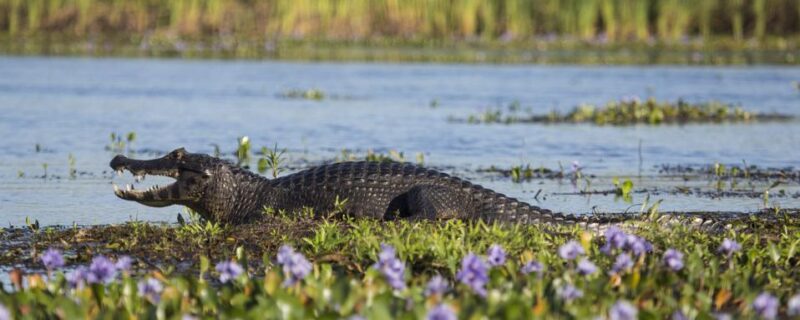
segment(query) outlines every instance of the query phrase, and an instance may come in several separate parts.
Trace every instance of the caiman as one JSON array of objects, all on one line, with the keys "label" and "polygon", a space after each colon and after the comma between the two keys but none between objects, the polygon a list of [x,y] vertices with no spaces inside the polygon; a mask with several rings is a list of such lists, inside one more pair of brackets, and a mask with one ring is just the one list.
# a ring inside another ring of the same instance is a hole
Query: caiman
[{"label": "caiman", "polygon": [[[155,207],[174,205],[186,205],[209,221],[231,224],[245,223],[263,216],[266,208],[295,212],[309,208],[320,215],[337,210],[356,217],[369,217],[386,220],[403,219],[479,219],[489,222],[548,224],[570,224],[591,227],[631,219],[630,215],[615,214],[597,215],[577,215],[557,213],[526,203],[445,173],[408,163],[388,162],[343,162],[317,166],[303,171],[273,179],[269,179],[222,159],[203,154],[191,153],[179,148],[160,158],[149,160],[134,160],[121,155],[114,157],[110,163],[111,168],[120,173],[129,170],[138,180],[146,175],[170,176],[178,181],[166,186],[154,186],[146,190],[136,190],[130,184],[123,190],[114,185],[114,192],[120,198]],[[714,219],[701,218],[693,223],[704,224]]]}]

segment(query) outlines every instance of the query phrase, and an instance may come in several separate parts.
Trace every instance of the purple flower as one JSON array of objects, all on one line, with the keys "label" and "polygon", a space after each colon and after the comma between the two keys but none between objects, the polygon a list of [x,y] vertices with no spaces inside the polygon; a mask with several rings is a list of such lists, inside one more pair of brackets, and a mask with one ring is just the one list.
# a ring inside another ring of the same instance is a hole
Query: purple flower
[{"label": "purple flower", "polygon": [[75,269],[66,276],[68,282],[72,288],[76,288],[82,286],[86,281],[88,277],[89,273],[89,269],[85,266],[79,266]]},{"label": "purple flower", "polygon": [[576,173],[581,170],[581,166],[579,162],[576,160],[572,162],[572,166],[571,168],[573,173]]},{"label": "purple flower", "polygon": [[110,260],[104,256],[100,255],[93,258],[88,270],[89,271],[86,277],[86,281],[93,284],[98,283],[109,283],[116,277],[117,271],[115,264]]},{"label": "purple flower", "polygon": [[714,313],[713,315],[715,320],[732,320],[733,318],[730,314],[724,313]]},{"label": "purple flower", "polygon": [[612,267],[612,273],[619,273],[623,271],[631,269],[634,265],[634,262],[631,257],[629,253],[620,253],[617,257]]},{"label": "purple flower", "polygon": [[674,312],[671,317],[671,320],[689,320],[688,318],[682,311],[678,310]]},{"label": "purple flower", "polygon": [[725,238],[721,244],[718,251],[727,255],[730,256],[734,253],[740,251],[741,249],[741,245],[737,242],[734,240],[730,240],[732,239]]},{"label": "purple flower", "polygon": [[131,269],[133,264],[133,259],[129,256],[125,255],[118,258],[116,263],[115,266],[117,270],[125,272],[130,272]]},{"label": "purple flower", "polygon": [[638,311],[636,307],[629,302],[622,300],[618,300],[612,307],[609,312],[609,320],[633,320],[637,319]]},{"label": "purple flower", "polygon": [[454,311],[448,305],[444,304],[440,304],[430,310],[429,311],[426,316],[426,320],[456,320],[457,317]]},{"label": "purple flower", "polygon": [[61,251],[53,248],[50,248],[44,252],[41,257],[41,261],[47,270],[52,270],[60,268],[64,266],[64,259]]},{"label": "purple flower", "polygon": [[487,254],[487,259],[490,266],[494,267],[503,265],[506,261],[506,254],[504,250],[500,245],[494,244],[488,249]]},{"label": "purple flower", "polygon": [[12,320],[10,311],[4,306],[5,305],[0,304],[0,320]]},{"label": "purple flower", "polygon": [[634,235],[627,235],[625,248],[636,256],[640,256],[645,253],[652,251],[652,246],[649,242],[642,238],[638,236]]},{"label": "purple flower", "polygon": [[787,306],[787,314],[791,316],[796,316],[800,315],[800,293],[793,295],[788,301]]},{"label": "purple flower", "polygon": [[479,257],[473,253],[470,253],[462,259],[462,266],[456,276],[458,280],[468,286],[479,295],[485,297],[487,293],[485,287],[488,282],[488,265]]},{"label": "purple flower", "polygon": [[397,290],[401,290],[405,288],[404,271],[405,273],[405,264],[396,257],[396,251],[393,246],[386,244],[381,244],[381,251],[378,255],[378,260],[374,266],[374,268],[380,270],[384,277],[391,287]]},{"label": "purple flower", "polygon": [[684,265],[683,258],[683,253],[674,249],[669,249],[664,253],[663,260],[665,265],[674,271],[678,271],[682,269]]},{"label": "purple flower", "polygon": [[540,262],[532,260],[530,260],[522,266],[520,270],[523,274],[527,275],[534,272],[538,274],[539,275],[541,275],[544,270],[544,266]]},{"label": "purple flower", "polygon": [[612,249],[623,249],[627,241],[627,234],[622,231],[622,230],[615,226],[611,226],[605,231],[604,236],[606,241],[605,245],[601,249],[601,251],[609,255],[611,254]]},{"label": "purple flower", "polygon": [[138,283],[138,292],[139,296],[149,299],[154,303],[159,303],[161,293],[163,289],[162,284],[156,279],[152,278],[148,278],[145,280],[140,280]]},{"label": "purple flower", "polygon": [[215,266],[216,271],[220,273],[219,278],[222,283],[226,283],[239,276],[244,272],[243,268],[237,263],[232,261],[224,261],[219,263]]},{"label": "purple flower", "polygon": [[766,319],[777,319],[778,309],[780,304],[778,299],[766,292],[763,292],[756,297],[752,303],[752,306],[754,310],[761,318]]},{"label": "purple flower", "polygon": [[447,281],[441,276],[437,274],[429,280],[424,291],[425,296],[438,295],[442,295],[449,290],[449,285]]},{"label": "purple flower", "polygon": [[590,275],[596,272],[597,270],[597,266],[586,258],[582,258],[578,263],[577,266],[577,270],[579,274],[584,275]]},{"label": "purple flower", "polygon": [[558,253],[560,257],[566,260],[573,260],[579,256],[585,254],[583,247],[575,240],[572,240],[561,246],[558,250]]},{"label": "purple flower", "polygon": [[277,257],[277,261],[282,267],[283,272],[286,277],[284,284],[286,286],[292,285],[297,282],[305,278],[311,271],[313,267],[311,263],[300,253],[294,251],[294,249],[284,244],[279,250]]},{"label": "purple flower", "polygon": [[570,302],[574,300],[583,296],[583,292],[571,284],[566,284],[565,286],[557,288],[556,292],[559,297],[566,302]]}]

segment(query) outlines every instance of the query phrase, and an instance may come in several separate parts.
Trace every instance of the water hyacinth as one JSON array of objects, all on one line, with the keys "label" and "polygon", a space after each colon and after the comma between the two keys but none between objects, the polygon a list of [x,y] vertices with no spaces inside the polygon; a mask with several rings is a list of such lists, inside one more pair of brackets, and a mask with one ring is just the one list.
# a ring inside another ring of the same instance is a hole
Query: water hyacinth
[{"label": "water hyacinth", "polygon": [[800,293],[793,295],[788,301],[787,306],[787,314],[791,316],[800,316]]},{"label": "water hyacinth", "polygon": [[566,284],[565,286],[557,288],[556,292],[559,297],[566,302],[570,302],[574,300],[583,296],[583,291],[577,288],[571,284]]},{"label": "water hyacinth", "polygon": [[682,311],[678,310],[679,311],[675,311],[671,316],[671,320],[689,320],[689,319]]},{"label": "water hyacinth", "polygon": [[287,286],[292,285],[305,278],[311,271],[313,267],[311,263],[300,253],[294,251],[294,249],[287,245],[283,245],[279,249],[277,260],[282,267],[283,272],[286,278],[283,284]]},{"label": "water hyacinth", "polygon": [[674,271],[678,271],[682,269],[684,265],[683,258],[683,253],[674,249],[669,249],[664,253],[663,260],[664,264],[670,269]]},{"label": "water hyacinth", "polygon": [[609,312],[609,320],[633,320],[637,319],[638,314],[638,310],[634,305],[629,302],[622,300],[615,303],[611,308]]},{"label": "water hyacinth", "polygon": [[778,299],[770,294],[765,292],[763,292],[756,297],[752,303],[753,310],[763,319],[776,319],[778,314],[778,309],[780,304]]},{"label": "water hyacinth", "polygon": [[584,248],[575,240],[572,240],[558,248],[558,252],[559,256],[563,259],[568,260],[574,260],[579,256],[585,254]]},{"label": "water hyacinth", "polygon": [[42,253],[41,260],[43,264],[48,271],[53,270],[60,268],[64,266],[64,259],[61,251],[53,248],[51,248]]},{"label": "water hyacinth", "polygon": [[537,273],[540,277],[544,270],[544,266],[543,264],[539,262],[534,260],[531,260],[527,262],[520,268],[520,270],[523,274],[528,275],[535,272],[536,273]]},{"label": "water hyacinth", "polygon": [[11,314],[9,310],[2,304],[0,304],[0,320],[11,320]]},{"label": "water hyacinth", "polygon": [[730,240],[732,239],[725,238],[722,242],[720,246],[718,251],[727,255],[730,256],[736,252],[740,251],[741,249],[741,245],[737,242],[734,240]]},{"label": "water hyacinth", "polygon": [[117,271],[116,265],[110,260],[104,256],[97,256],[93,258],[88,270],[89,271],[86,277],[86,281],[93,284],[98,283],[103,283],[105,284],[111,282],[116,277]]},{"label": "water hyacinth", "polygon": [[506,253],[500,245],[494,244],[488,249],[487,254],[487,259],[490,266],[496,267],[505,264],[506,260]]},{"label": "water hyacinth", "polygon": [[457,316],[452,308],[445,304],[440,304],[435,307],[429,310],[426,316],[426,320],[456,320]]},{"label": "water hyacinth", "polygon": [[652,252],[652,245],[645,239],[635,235],[627,235],[626,240],[625,249],[636,256],[640,256],[648,252]]},{"label": "water hyacinth", "polygon": [[118,271],[126,272],[130,272],[132,268],[133,263],[133,259],[129,256],[125,255],[118,258],[116,263],[115,266],[116,267]]},{"label": "water hyacinth", "polygon": [[442,276],[437,274],[431,278],[428,282],[424,291],[424,296],[438,295],[442,295],[449,290],[449,283]]},{"label": "water hyacinth", "polygon": [[634,266],[634,262],[630,254],[626,253],[622,253],[617,256],[613,265],[612,266],[612,273],[620,273],[630,269]]},{"label": "water hyacinth", "polygon": [[139,296],[150,300],[154,303],[158,303],[160,299],[161,292],[163,291],[163,286],[159,280],[152,278],[147,278],[138,282],[138,292]]},{"label": "water hyacinth", "polygon": [[471,288],[478,295],[485,297],[487,293],[486,289],[486,285],[488,282],[488,265],[478,256],[471,252],[462,259],[461,268],[457,274],[457,279]]},{"label": "water hyacinth", "polygon": [[790,315],[791,316],[800,316],[800,293],[793,295],[786,304],[786,313]]},{"label": "water hyacinth", "polygon": [[244,272],[243,268],[237,263],[232,261],[224,261],[217,264],[215,268],[218,273],[219,271],[219,279],[222,283],[226,283],[234,279],[240,275]]},{"label": "water hyacinth", "polygon": [[583,258],[578,262],[577,266],[577,270],[579,274],[584,275],[590,275],[596,272],[597,270],[597,266],[589,260],[585,258]]},{"label": "water hyacinth", "polygon": [[378,256],[379,260],[373,267],[380,270],[389,285],[396,290],[401,290],[405,288],[405,264],[396,257],[396,251],[393,246],[386,244],[381,244],[381,251]]},{"label": "water hyacinth", "polygon": [[67,282],[69,283],[70,287],[75,288],[81,287],[86,281],[89,273],[89,269],[85,266],[80,266],[66,275]]},{"label": "water hyacinth", "polygon": [[627,241],[627,235],[622,230],[615,226],[611,226],[604,232],[605,242],[604,246],[600,249],[603,253],[611,255],[613,249],[623,249]]}]

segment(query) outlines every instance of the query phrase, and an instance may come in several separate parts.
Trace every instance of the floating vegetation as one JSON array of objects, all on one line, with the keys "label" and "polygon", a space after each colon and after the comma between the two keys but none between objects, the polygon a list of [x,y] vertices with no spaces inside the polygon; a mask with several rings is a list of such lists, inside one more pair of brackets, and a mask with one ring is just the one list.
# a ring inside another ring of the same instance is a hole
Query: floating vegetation
[{"label": "floating vegetation", "polygon": [[[114,132],[109,135],[110,139],[110,143],[104,149],[117,153],[130,152],[132,143],[136,140],[136,132],[129,132],[124,135]],[[38,144],[37,145],[37,152],[39,151]]]},{"label": "floating vegetation", "polygon": [[651,125],[668,124],[740,122],[773,121],[784,121],[792,119],[790,115],[778,114],[763,114],[746,111],[740,107],[736,107],[718,102],[698,103],[691,103],[681,100],[674,103],[657,101],[652,98],[643,101],[637,98],[631,98],[618,101],[610,102],[601,107],[590,105],[580,105],[563,115],[557,111],[553,111],[545,115],[535,115],[529,109],[522,111],[517,104],[513,103],[504,109],[492,109],[476,115],[471,115],[464,119],[450,117],[450,121],[477,124],[486,123],[490,124],[539,123],[551,124],[562,123],[590,123],[598,125],[623,125],[646,124]]},{"label": "floating vegetation", "polygon": [[287,91],[280,94],[279,97],[290,99],[303,99],[320,101],[326,98],[326,94],[322,91],[317,89],[308,89],[304,90],[300,89],[293,89]]},{"label": "floating vegetation", "polygon": [[[407,162],[404,152],[402,152],[392,149],[385,153],[376,152],[369,148],[366,153],[362,155],[347,149],[342,149],[340,155],[336,157],[335,162],[352,161],[359,161],[382,162]],[[416,154],[415,158],[417,165],[423,165],[425,160],[424,154],[420,152]]]},{"label": "floating vegetation", "polygon": [[26,267],[10,271],[11,290],[0,290],[0,308],[14,318],[77,318],[96,317],[119,318],[179,317],[296,318],[321,317],[416,318],[445,313],[451,318],[588,318],[624,312],[660,319],[678,314],[706,318],[725,316],[755,318],[773,314],[781,319],[796,314],[800,284],[797,280],[799,220],[796,212],[764,211],[757,219],[745,218],[732,222],[732,230],[720,233],[699,232],[681,224],[668,225],[644,221],[594,235],[575,227],[545,227],[537,225],[488,225],[483,223],[412,221],[383,222],[369,219],[328,220],[274,215],[254,224],[218,228],[171,226],[134,222],[121,225],[80,228],[6,229],[0,233],[0,263]]}]

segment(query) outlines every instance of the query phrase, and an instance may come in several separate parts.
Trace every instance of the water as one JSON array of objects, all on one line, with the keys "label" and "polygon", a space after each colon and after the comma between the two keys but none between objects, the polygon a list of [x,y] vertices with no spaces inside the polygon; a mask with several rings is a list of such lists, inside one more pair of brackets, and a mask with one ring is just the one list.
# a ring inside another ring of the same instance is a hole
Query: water
[{"label": "water", "polygon": [[[581,190],[566,181],[540,181],[518,184],[474,171],[494,165],[505,168],[524,163],[552,168],[578,161],[585,172],[600,176],[592,181],[592,189],[610,189],[612,176],[633,177],[638,176],[640,139],[644,172],[650,179],[633,179],[637,187],[684,185],[709,187],[709,181],[685,181],[675,178],[655,178],[654,166],[664,164],[740,164],[743,160],[763,167],[796,167],[800,158],[800,127],[797,122],[777,123],[668,126],[599,127],[588,125],[473,125],[447,122],[448,116],[465,116],[514,101],[541,113],[555,109],[565,111],[580,103],[600,104],[626,96],[655,97],[659,99],[737,103],[753,111],[783,113],[800,116],[800,92],[793,87],[793,81],[800,81],[800,67],[605,67],[601,66],[461,65],[352,63],[295,63],[248,61],[0,57],[0,223],[21,225],[28,216],[46,224],[103,224],[130,220],[174,221],[180,207],[156,209],[117,199],[111,191],[112,175],[106,166],[115,153],[105,150],[111,132],[138,134],[132,149],[166,151],[182,146],[193,152],[213,153],[215,143],[227,152],[235,149],[237,137],[248,135],[256,148],[277,144],[288,148],[293,163],[303,159],[314,161],[334,158],[344,148],[356,150],[400,150],[413,162],[416,153],[425,153],[425,163],[471,179],[496,190],[551,209],[574,212],[620,211],[644,201],[644,194],[636,194],[631,204],[610,196],[557,195]],[[759,198],[713,198],[661,195],[650,200],[663,199],[662,210],[750,211],[764,207]],[[339,98],[319,101],[284,99],[279,94],[288,90],[316,88]],[[773,204],[785,207],[800,207],[800,199],[773,197]],[[82,173],[72,180],[68,176],[68,154],[75,156],[75,168]],[[42,179],[45,162],[50,179]],[[131,180],[114,178],[118,185]],[[794,192],[795,184],[781,187]],[[438,101],[438,107],[430,108],[432,100]],[[543,196],[533,199],[540,188]]]}]

